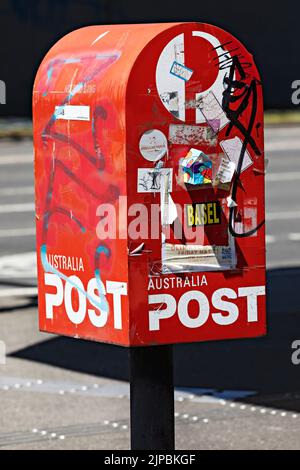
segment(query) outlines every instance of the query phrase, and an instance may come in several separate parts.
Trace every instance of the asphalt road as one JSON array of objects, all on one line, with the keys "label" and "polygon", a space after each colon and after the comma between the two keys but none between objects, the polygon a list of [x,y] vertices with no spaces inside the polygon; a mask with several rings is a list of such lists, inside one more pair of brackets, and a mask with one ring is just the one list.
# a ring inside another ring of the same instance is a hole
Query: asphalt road
[{"label": "asphalt road", "polygon": [[[32,143],[28,141],[0,143],[0,340],[5,341],[7,355],[6,364],[0,366],[0,448],[7,449],[125,449],[129,447],[129,418],[128,359],[126,349],[38,333],[36,303],[33,173]],[[250,340],[184,345],[175,348],[176,420],[176,447],[185,449],[300,449],[300,382],[298,368],[291,363],[291,342],[298,337],[300,306],[298,295],[300,272],[300,127],[275,127],[266,129],[266,157],[269,161],[266,184],[267,230],[267,263],[269,275],[269,331],[266,338]]]}]

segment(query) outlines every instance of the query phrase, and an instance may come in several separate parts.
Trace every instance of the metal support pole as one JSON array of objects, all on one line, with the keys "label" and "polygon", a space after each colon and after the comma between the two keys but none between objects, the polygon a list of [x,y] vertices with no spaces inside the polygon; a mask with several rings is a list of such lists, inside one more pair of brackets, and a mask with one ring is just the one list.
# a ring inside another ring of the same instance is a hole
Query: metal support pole
[{"label": "metal support pole", "polygon": [[173,353],[172,346],[163,346],[137,347],[129,349],[130,371],[130,401],[131,423],[131,450],[174,450],[175,443],[174,436],[174,396],[173,373]]}]

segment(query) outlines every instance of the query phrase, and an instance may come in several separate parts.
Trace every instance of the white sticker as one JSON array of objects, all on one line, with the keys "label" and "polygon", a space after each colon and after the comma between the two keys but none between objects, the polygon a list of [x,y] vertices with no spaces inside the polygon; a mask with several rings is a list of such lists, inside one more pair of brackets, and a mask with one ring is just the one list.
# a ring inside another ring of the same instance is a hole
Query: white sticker
[{"label": "white sticker", "polygon": [[56,119],[71,120],[78,120],[89,121],[90,119],[90,106],[70,105],[64,105],[62,106],[56,106],[55,109],[55,113]]},{"label": "white sticker", "polygon": [[211,128],[205,125],[196,125],[174,124],[170,124],[169,129],[169,139],[170,143],[180,145],[187,145],[191,146],[196,145],[207,145],[212,146],[216,144],[217,140],[216,134],[212,130]]},{"label": "white sticker", "polygon": [[175,61],[174,61],[171,67],[170,72],[173,75],[185,81],[191,80],[190,79],[193,73],[193,70],[187,67],[186,66]]},{"label": "white sticker", "polygon": [[159,160],[167,153],[168,145],[166,136],[161,131],[156,129],[151,129],[153,130],[146,131],[142,136],[139,143],[139,148],[141,153],[144,158],[151,162],[155,162]]},{"label": "white sticker", "polygon": [[232,196],[229,196],[226,198],[227,202],[227,207],[231,208],[236,207],[237,207],[237,203],[230,197]]},{"label": "white sticker", "polygon": [[[238,167],[238,164],[242,148],[242,142],[240,138],[238,137],[234,137],[234,138],[226,140],[220,142],[220,145],[231,161],[235,163],[236,167]],[[253,162],[247,150],[246,150],[244,154],[243,162],[241,170],[242,173],[246,169],[253,164]]]},{"label": "white sticker", "polygon": [[189,272],[232,269],[236,263],[235,250],[231,246],[189,245],[165,243],[162,247],[162,273],[181,272]]},{"label": "white sticker", "polygon": [[171,192],[172,190],[172,169],[169,168],[167,169],[143,168],[138,168],[138,180],[137,185],[138,183],[137,191],[140,193],[156,193],[161,191],[163,180],[163,176],[169,175],[168,181],[169,183],[168,191]]},{"label": "white sticker", "polygon": [[199,94],[196,93],[196,98],[198,105],[199,109],[214,132],[219,132],[229,121],[220,104],[211,90],[210,92],[205,95]]},{"label": "white sticker", "polygon": [[164,175],[161,179],[161,188],[160,192],[161,200],[161,222],[163,226],[170,225],[174,222],[177,217],[177,209],[169,191],[172,183],[170,180],[172,173],[164,171]]},{"label": "white sticker", "polygon": [[227,157],[223,157],[221,161],[221,163],[217,173],[216,178],[222,183],[230,183],[233,177],[234,173],[236,167],[234,162],[230,161]]}]

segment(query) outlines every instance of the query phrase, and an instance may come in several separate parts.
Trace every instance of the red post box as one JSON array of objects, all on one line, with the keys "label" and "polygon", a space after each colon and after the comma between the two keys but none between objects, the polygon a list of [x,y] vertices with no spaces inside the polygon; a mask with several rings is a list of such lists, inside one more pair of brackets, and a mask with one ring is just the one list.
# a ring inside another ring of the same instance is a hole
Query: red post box
[{"label": "red post box", "polygon": [[260,336],[266,332],[265,299],[264,162],[262,85],[252,56],[238,40],[218,27],[199,23],[116,25],[86,27],[66,35],[47,54],[38,71],[33,91],[39,315],[41,330],[76,337],[129,346],[141,346]]}]

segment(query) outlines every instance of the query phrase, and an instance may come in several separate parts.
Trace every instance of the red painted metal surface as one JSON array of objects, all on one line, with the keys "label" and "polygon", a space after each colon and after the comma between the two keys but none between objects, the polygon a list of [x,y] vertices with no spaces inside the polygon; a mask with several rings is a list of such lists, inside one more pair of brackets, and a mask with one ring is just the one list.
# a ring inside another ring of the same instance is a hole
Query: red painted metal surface
[{"label": "red painted metal surface", "polygon": [[[214,26],[196,23],[93,26],[74,31],[59,41],[47,54],[40,67],[35,81],[33,97],[36,197],[37,248],[40,328],[44,331],[123,345],[148,345],[260,336],[266,333],[265,299],[264,161],[262,85],[252,57],[241,43],[229,34]],[[191,149],[203,152],[208,165],[202,179],[197,161],[186,177],[185,157]],[[166,196],[165,214],[175,214],[171,222],[155,218],[151,210],[161,209]],[[223,171],[229,182],[220,182],[221,162],[234,168],[233,175],[228,168]],[[190,230],[195,230],[197,241],[186,240]],[[112,233],[105,239],[99,235],[109,228]],[[175,232],[180,225],[184,230],[180,237]],[[180,209],[184,217],[178,224]],[[139,207],[143,214],[138,222]]]}]

